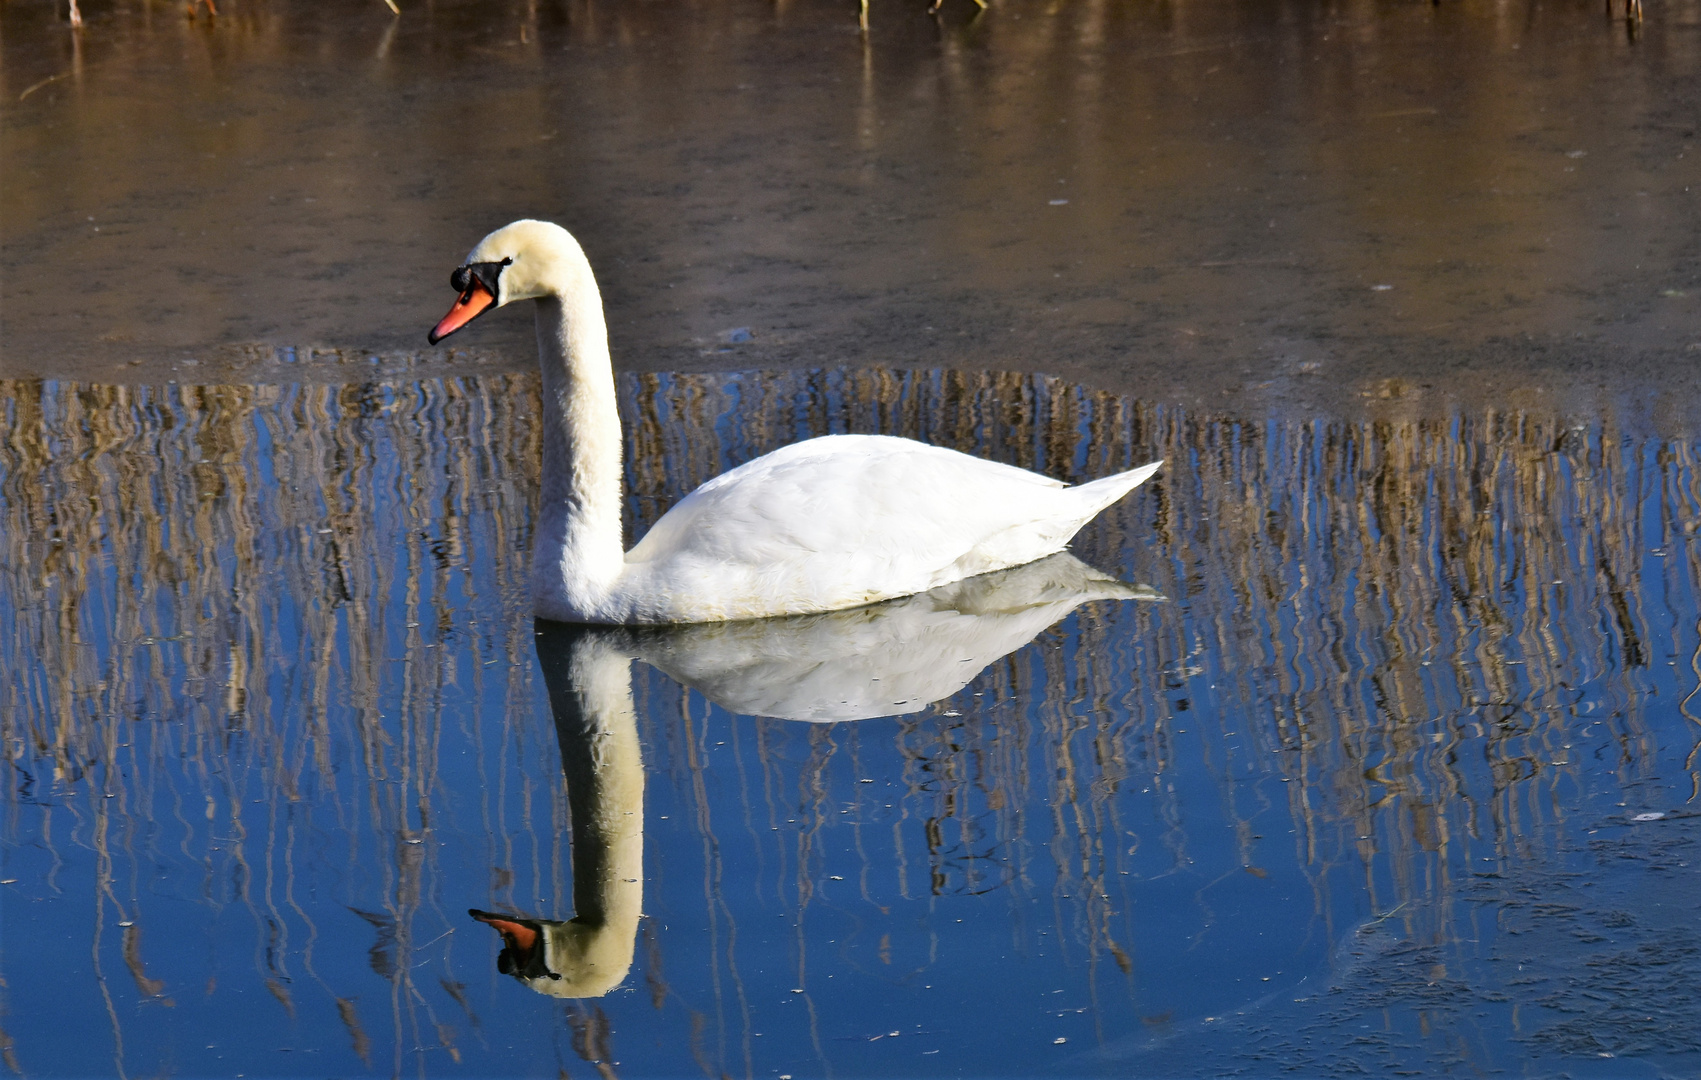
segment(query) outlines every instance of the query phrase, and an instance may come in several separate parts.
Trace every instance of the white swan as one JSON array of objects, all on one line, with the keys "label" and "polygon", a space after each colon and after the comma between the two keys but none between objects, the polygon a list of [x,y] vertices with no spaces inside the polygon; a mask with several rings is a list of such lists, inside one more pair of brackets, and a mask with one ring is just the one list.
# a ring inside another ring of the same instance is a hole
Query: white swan
[{"label": "white swan", "polygon": [[533,298],[543,381],[543,472],[533,571],[534,610],[555,621],[614,624],[694,623],[832,611],[919,593],[962,578],[1023,564],[1060,550],[1087,521],[1153,474],[1161,461],[1075,487],[1030,472],[905,439],[844,434],[789,445],[710,480],[675,505],[629,553],[622,550],[621,514],[622,439],[600,295],[585,255],[570,234],[552,223],[523,219],[490,233],[450,278],[461,297],[429,336],[434,344],[493,307]]}]

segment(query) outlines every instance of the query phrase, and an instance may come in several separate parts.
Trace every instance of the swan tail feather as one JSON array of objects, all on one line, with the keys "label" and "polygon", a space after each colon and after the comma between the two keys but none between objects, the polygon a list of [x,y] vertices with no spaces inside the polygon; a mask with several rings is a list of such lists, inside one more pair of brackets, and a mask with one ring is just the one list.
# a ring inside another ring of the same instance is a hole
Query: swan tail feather
[{"label": "swan tail feather", "polygon": [[1164,463],[1161,459],[1133,469],[1076,486],[1072,489],[1086,503],[1092,507],[1087,516],[1088,520],[1123,497],[1155,474]]},{"label": "swan tail feather", "polygon": [[1056,496],[1064,501],[1054,505],[1056,511],[1010,526],[982,539],[943,571],[936,580],[949,581],[1022,565],[1064,550],[1077,532],[1102,511],[1155,473],[1161,465],[1160,460],[1123,473],[1057,491]]}]

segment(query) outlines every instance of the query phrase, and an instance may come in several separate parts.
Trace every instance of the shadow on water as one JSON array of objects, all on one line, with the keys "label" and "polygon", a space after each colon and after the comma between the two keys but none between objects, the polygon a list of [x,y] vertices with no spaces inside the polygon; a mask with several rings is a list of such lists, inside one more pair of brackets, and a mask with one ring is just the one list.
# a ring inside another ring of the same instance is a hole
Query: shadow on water
[{"label": "shadow on water", "polygon": [[[1692,438],[1666,433],[1633,399],[1604,399],[1591,417],[1485,408],[1414,418],[1394,398],[1359,422],[1275,414],[1253,418],[1143,402],[1038,376],[877,370],[621,377],[632,535],[706,477],[797,437],[849,430],[911,435],[1076,481],[1161,456],[1166,470],[1079,535],[1071,558],[1035,567],[1038,602],[994,603],[971,587],[856,613],[771,624],[644,633],[535,627],[525,586],[538,461],[536,376],[503,374],[354,385],[124,387],[22,379],[2,385],[0,618],[6,622],[0,726],[9,780],[0,808],[0,1026],[6,1066],[25,1075],[539,1072],[912,1075],[1261,1069],[1278,1057],[1323,1068],[1553,1066],[1693,1067],[1697,788],[1701,780],[1701,479]],[[1110,580],[1146,583],[1165,599],[1131,604]],[[472,907],[506,934],[470,936]],[[503,970],[551,985],[527,994]]]}]

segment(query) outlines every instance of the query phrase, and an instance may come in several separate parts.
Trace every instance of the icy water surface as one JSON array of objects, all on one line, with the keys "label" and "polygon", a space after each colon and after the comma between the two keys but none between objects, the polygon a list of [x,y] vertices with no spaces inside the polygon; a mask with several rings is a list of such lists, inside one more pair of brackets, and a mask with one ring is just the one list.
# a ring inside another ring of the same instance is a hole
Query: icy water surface
[{"label": "icy water surface", "polygon": [[0,386],[0,618],[6,625],[0,732],[9,771],[1,811],[0,1061],[22,1076],[162,1075],[993,1076],[1492,1068],[1609,1076],[1694,1072],[1700,1016],[1701,481],[1694,444],[1625,398],[1593,402],[1586,416],[1477,408],[1426,419],[1389,406],[1357,422],[1282,415],[1240,419],[1102,394],[1038,376],[869,371],[622,377],[634,534],[705,477],[795,438],[841,430],[903,433],[1078,481],[1162,455],[1166,469],[1082,533],[1070,556],[926,597],[854,613],[741,627],[636,633],[533,624],[525,590],[537,472],[537,379],[523,374],[345,385],[122,387],[22,380]]},{"label": "icy water surface", "polygon": [[[383,353],[386,377],[417,378],[419,342],[452,300],[446,277],[482,235],[520,216],[557,220],[583,242],[604,290],[617,364],[649,370],[894,366],[1046,371],[1153,400],[1221,403],[1220,392],[1282,380],[1266,393],[1325,400],[1365,379],[1463,380],[1504,388],[1653,384],[1701,398],[1701,0],[1656,0],[1634,36],[1596,0],[1176,0],[999,0],[981,15],[971,0],[949,0],[934,19],[925,0],[873,0],[869,35],[858,35],[855,0],[400,0],[397,19],[377,0],[226,0],[214,21],[148,0],[83,0],[83,33],[58,23],[66,0],[10,0],[0,11],[0,287],[0,374],[124,383],[290,381],[267,363],[279,344]],[[530,320],[491,318],[451,342],[503,371],[534,366]]]}]

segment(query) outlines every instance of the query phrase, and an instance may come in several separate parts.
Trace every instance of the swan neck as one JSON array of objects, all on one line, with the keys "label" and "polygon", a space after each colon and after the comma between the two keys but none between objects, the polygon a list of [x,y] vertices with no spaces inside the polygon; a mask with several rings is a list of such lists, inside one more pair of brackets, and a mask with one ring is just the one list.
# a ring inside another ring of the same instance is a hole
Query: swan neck
[{"label": "swan neck", "polygon": [[582,272],[568,275],[566,286],[537,300],[537,329],[542,380],[543,448],[539,529],[534,567],[540,596],[553,598],[543,609],[559,616],[600,619],[624,561],[621,520],[623,450],[619,418],[602,304],[588,265],[580,257]]}]

